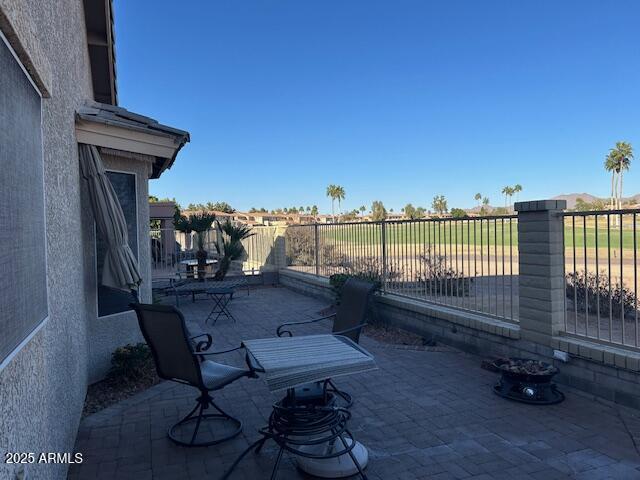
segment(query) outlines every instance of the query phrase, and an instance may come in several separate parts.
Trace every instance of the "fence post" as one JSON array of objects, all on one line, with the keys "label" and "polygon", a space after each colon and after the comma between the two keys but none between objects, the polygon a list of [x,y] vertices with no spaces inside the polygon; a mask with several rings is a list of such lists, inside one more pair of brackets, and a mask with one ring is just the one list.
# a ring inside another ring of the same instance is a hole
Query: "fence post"
[{"label": "fence post", "polygon": [[315,275],[318,276],[320,275],[319,268],[319,232],[318,225],[316,222],[314,225],[314,230],[315,258]]},{"label": "fence post", "polygon": [[381,232],[382,266],[382,292],[386,291],[387,283],[387,278],[388,274],[387,267],[386,241],[386,222],[383,220],[381,223]]},{"label": "fence post", "polygon": [[566,200],[541,200],[543,201],[515,202],[515,209],[518,213],[519,289],[519,317],[522,339],[549,346],[551,338],[564,330],[565,306],[564,298],[565,292],[564,263],[564,220],[561,214],[566,207]]}]

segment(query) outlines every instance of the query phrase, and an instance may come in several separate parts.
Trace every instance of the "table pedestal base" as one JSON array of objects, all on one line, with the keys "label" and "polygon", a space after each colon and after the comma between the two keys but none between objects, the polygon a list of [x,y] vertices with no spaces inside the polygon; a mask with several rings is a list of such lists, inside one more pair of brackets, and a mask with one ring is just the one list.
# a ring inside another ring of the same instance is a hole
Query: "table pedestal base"
[{"label": "table pedestal base", "polygon": [[[346,453],[337,457],[321,458],[315,458],[296,456],[296,465],[303,471],[314,476],[324,478],[341,478],[351,476],[359,473],[359,470],[349,454]],[[361,443],[356,441],[351,453],[355,458],[362,470],[367,466],[369,457],[367,449]],[[330,455],[337,448],[326,445],[313,445],[300,447],[299,450],[312,456]],[[346,444],[350,447],[354,440],[349,438],[345,438]]]},{"label": "table pedestal base", "polygon": [[280,463],[285,452],[294,455],[299,466],[302,470],[317,476],[327,478],[339,478],[358,474],[362,480],[368,480],[363,468],[368,461],[368,452],[360,443],[356,442],[347,427],[351,414],[349,410],[336,406],[334,395],[324,391],[321,396],[301,399],[296,397],[294,388],[287,390],[287,396],[273,406],[268,425],[259,430],[261,437],[243,451],[223,476],[221,480],[227,480],[235,468],[251,450],[258,454],[268,440],[272,440],[279,448],[270,479],[276,480]]}]

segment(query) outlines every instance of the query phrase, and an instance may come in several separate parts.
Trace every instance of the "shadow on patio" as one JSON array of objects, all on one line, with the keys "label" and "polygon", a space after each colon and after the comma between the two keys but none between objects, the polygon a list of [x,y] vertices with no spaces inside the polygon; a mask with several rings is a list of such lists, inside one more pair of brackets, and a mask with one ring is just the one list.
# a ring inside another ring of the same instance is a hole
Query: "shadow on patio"
[{"label": "shadow on patio", "polygon": [[[371,451],[367,473],[370,479],[547,479],[566,478],[593,479],[640,479],[640,458],[634,446],[634,435],[640,441],[640,419],[638,413],[619,407],[611,407],[564,387],[568,399],[559,405],[542,407],[511,403],[490,392],[497,376],[479,368],[481,358],[456,351],[409,350],[379,343],[364,336],[362,343],[376,358],[380,370],[338,379],[336,383],[355,395],[351,432]],[[230,441],[213,447],[188,449],[171,444],[165,430],[192,407],[197,390],[169,382],[164,382],[138,395],[84,419],[78,433],[75,450],[84,454],[84,464],[72,466],[68,479],[217,479],[248,444],[258,438],[256,431],[266,423],[273,402],[279,399],[270,393],[261,379],[243,379],[214,394],[221,406],[244,421],[244,433]],[[238,323],[221,318],[214,327],[205,327],[213,336],[216,350],[238,345],[240,340],[274,336],[277,324],[314,318],[326,303],[280,288],[264,288],[236,294],[230,307]],[[259,454],[246,456],[231,479],[263,479],[270,475],[276,451],[272,442]],[[211,305],[208,300],[182,302],[182,309],[193,332],[201,331]],[[281,465],[279,479],[309,478],[296,470],[290,457]],[[235,352],[219,359],[225,363],[243,365],[242,353]],[[327,332],[329,326],[305,326],[301,333]]]}]

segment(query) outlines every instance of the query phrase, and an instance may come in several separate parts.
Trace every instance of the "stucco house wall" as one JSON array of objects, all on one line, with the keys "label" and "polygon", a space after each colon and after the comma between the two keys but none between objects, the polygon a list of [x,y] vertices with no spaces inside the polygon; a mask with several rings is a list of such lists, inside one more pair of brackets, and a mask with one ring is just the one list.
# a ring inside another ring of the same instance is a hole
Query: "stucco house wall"
[{"label": "stucco house wall", "polygon": [[[97,317],[97,302],[91,303],[92,313],[89,317],[88,328],[88,370],[89,384],[97,381],[104,377],[110,366],[110,356],[116,347],[127,344],[134,344],[143,341],[134,312],[130,311],[103,317]],[[136,179],[137,200],[138,254],[139,265],[143,278],[147,279],[151,278],[151,263],[149,233],[148,179],[151,172],[150,162],[142,155],[132,155],[120,156],[109,154],[103,152],[101,156],[106,170],[135,173]],[[91,251],[91,257],[88,270],[90,274],[85,284],[95,299],[97,284],[95,251]],[[151,302],[151,285],[150,281],[144,281],[140,287],[139,294],[140,302]],[[84,232],[88,245],[95,245],[95,229],[87,228]],[[93,222],[90,211],[88,221]]]},{"label": "stucco house wall", "polygon": [[[48,302],[49,316],[46,324],[0,373],[0,451],[72,451],[87,386],[87,319],[92,312],[83,288],[89,262],[88,249],[82,236],[83,223],[80,189],[80,178],[74,119],[74,112],[81,104],[92,97],[92,91],[82,2],[78,0],[58,0],[54,2],[31,0],[0,0],[0,28],[12,43],[18,41],[32,62],[29,68],[41,78],[50,96],[42,100],[42,117],[45,188]],[[29,480],[65,478],[67,465],[27,465],[27,473]],[[12,480],[17,470],[16,466],[0,462],[0,478]]]}]

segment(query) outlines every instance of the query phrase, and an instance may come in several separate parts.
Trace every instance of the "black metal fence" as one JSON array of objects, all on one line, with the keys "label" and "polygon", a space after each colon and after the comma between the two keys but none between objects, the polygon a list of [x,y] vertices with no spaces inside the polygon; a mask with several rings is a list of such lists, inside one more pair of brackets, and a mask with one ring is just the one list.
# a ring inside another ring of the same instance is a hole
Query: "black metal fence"
[{"label": "black metal fence", "polygon": [[321,276],[329,276],[340,273],[364,276],[379,281],[383,292],[392,293],[430,302],[483,313],[516,322],[518,314],[517,301],[518,273],[517,216],[511,215],[456,219],[451,218],[377,222],[368,222],[288,226],[285,239],[287,264],[290,268]]},{"label": "black metal fence", "polygon": [[567,333],[611,343],[636,347],[640,345],[640,332],[638,326],[638,270],[637,259],[638,217],[640,210],[613,210],[609,211],[566,212],[564,221],[566,298],[565,329]]}]

